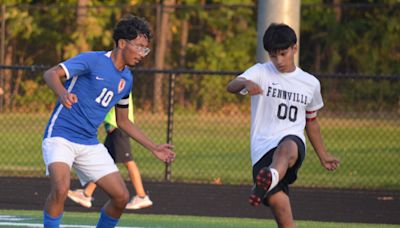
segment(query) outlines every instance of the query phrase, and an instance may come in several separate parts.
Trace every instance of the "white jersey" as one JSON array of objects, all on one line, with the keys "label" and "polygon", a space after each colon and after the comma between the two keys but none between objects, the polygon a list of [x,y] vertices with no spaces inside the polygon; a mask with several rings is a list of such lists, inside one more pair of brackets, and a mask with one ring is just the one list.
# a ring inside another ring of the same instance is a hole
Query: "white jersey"
[{"label": "white jersey", "polygon": [[263,93],[251,97],[251,158],[253,166],[259,160],[271,149],[277,146],[279,142],[284,136],[291,135],[295,135],[301,138],[305,144],[305,139],[304,132],[306,121],[306,111],[316,111],[324,106],[320,90],[320,82],[313,76],[296,67],[295,71],[288,73],[280,73],[271,61],[263,64],[256,64],[238,76],[254,82],[262,88]]}]

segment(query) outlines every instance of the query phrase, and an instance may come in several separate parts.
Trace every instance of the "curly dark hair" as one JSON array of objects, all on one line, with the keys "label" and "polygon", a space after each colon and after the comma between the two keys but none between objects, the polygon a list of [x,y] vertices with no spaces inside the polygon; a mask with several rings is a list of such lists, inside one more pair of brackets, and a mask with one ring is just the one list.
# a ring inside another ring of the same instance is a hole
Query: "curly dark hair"
[{"label": "curly dark hair", "polygon": [[142,18],[132,15],[128,14],[130,15],[125,15],[118,23],[115,27],[114,30],[113,35],[113,39],[117,47],[118,45],[118,40],[122,39],[126,39],[130,40],[134,39],[139,36],[144,36],[149,40],[151,40],[152,36],[152,34],[150,30],[148,22],[143,18]]}]

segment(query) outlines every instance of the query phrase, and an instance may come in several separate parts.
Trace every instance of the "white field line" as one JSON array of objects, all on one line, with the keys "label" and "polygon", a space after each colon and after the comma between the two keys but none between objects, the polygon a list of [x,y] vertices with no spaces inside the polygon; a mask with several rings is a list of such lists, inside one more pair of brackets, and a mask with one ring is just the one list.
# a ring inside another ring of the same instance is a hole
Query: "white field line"
[{"label": "white field line", "polygon": [[21,217],[10,215],[0,215],[0,221],[19,221],[32,220],[32,218],[26,217]]},{"label": "white field line", "polygon": [[[37,227],[43,227],[43,225],[42,224],[30,223],[25,223],[7,222],[0,222],[0,226],[14,226]],[[93,228],[96,226],[84,225],[60,225],[60,227],[71,228]],[[117,226],[117,228],[144,228],[142,227],[127,227]]]},{"label": "white field line", "polygon": [[[15,222],[17,221],[21,221],[34,220],[34,218],[21,216],[9,215],[0,215],[0,227],[5,226],[9,227],[10,226],[17,226],[22,227],[20,226],[31,227],[43,227],[43,224],[33,223],[27,223]],[[93,228],[96,226],[86,225],[60,225],[60,227],[71,228]],[[129,227],[117,226],[117,228],[144,228],[142,227],[137,227],[131,226]]]}]

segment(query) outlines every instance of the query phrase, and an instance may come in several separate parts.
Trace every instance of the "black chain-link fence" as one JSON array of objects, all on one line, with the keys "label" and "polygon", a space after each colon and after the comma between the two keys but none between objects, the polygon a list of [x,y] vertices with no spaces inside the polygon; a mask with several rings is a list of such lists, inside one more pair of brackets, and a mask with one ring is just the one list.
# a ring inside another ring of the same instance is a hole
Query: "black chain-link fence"
[{"label": "black chain-link fence", "polygon": [[[140,145],[132,141],[133,155],[145,180],[158,181],[168,180],[178,182],[229,184],[251,184],[251,171],[249,138],[250,116],[250,100],[248,96],[233,95],[226,92],[226,86],[239,72],[174,71],[134,70],[135,79],[134,84],[135,120],[145,133],[158,143],[171,142],[177,154],[177,160],[168,169]],[[320,165],[317,157],[309,143],[307,147],[307,155],[295,186],[317,187],[381,189],[400,189],[400,179],[397,175],[400,171],[400,99],[400,76],[387,76],[343,75],[333,74],[331,75],[316,75],[321,81],[325,106],[319,113],[319,118],[325,143],[329,151],[341,160],[341,167],[336,172],[327,172]],[[0,176],[44,176],[45,167],[42,158],[41,145],[44,129],[56,100],[55,96],[39,76],[46,67],[32,67],[0,66],[1,74],[7,71],[13,75],[12,94],[8,99],[3,94],[0,98]],[[154,111],[152,94],[155,75],[162,78],[162,111]],[[99,130],[99,137],[102,141],[105,136],[103,126]],[[125,168],[119,169],[126,175]],[[208,87],[210,83],[218,86]]]}]

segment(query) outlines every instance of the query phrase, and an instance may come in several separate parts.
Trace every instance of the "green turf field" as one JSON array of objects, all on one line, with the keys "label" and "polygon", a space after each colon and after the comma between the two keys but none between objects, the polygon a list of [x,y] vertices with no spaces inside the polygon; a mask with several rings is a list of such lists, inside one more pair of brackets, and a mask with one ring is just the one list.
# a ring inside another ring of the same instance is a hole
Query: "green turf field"
[{"label": "green turf field", "polygon": [[[400,173],[400,124],[398,120],[350,118],[326,118],[322,116],[320,120],[326,145],[330,152],[340,158],[342,163],[339,169],[332,173],[323,170],[315,154],[308,144],[308,153],[295,186],[316,187],[362,188],[391,189],[400,190],[400,183],[395,173]],[[199,183],[212,183],[215,179],[219,178],[223,184],[251,184],[250,171],[251,167],[249,151],[249,116],[193,114],[175,114],[174,119],[173,142],[178,157],[172,166],[172,181],[179,181]],[[44,167],[41,150],[41,143],[44,127],[50,114],[17,114],[4,114],[0,116],[0,173],[4,175],[21,176],[44,176]],[[132,142],[135,158],[145,180],[163,180],[164,174],[164,164],[158,161],[138,144]],[[146,113],[136,113],[136,121],[147,134],[157,142],[166,142],[166,117],[162,115],[154,115]],[[100,138],[104,139],[104,129],[100,128]]]},{"label": "green turf field", "polygon": [[[250,227],[255,228],[260,227],[277,227],[273,220],[256,219],[234,218],[201,217],[189,216],[163,215],[124,214],[123,215],[117,227],[147,227],[178,228],[180,227],[185,228],[189,227],[194,228],[241,228]],[[42,220],[42,211],[34,211],[0,210],[0,227],[40,227]],[[79,212],[66,212],[62,221],[64,227],[81,227],[94,227],[100,214],[91,212],[77,213]],[[398,225],[372,224],[350,223],[316,222],[310,221],[297,221],[297,226],[305,228],[357,228],[361,227],[366,228],[384,228],[399,227]]]}]

